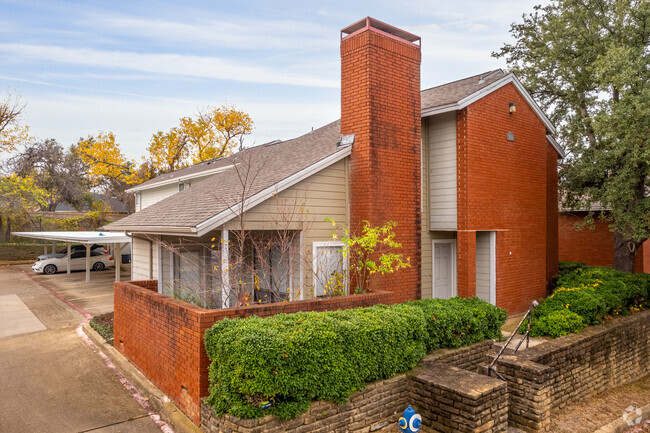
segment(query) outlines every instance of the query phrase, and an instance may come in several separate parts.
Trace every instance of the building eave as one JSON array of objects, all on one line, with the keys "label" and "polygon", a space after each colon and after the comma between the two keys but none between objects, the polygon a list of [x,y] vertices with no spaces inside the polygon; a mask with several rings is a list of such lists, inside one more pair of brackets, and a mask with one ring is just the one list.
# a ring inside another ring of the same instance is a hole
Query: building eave
[{"label": "building eave", "polygon": [[512,83],[543,123],[550,134],[555,134],[555,128],[551,122],[524,87],[519,80],[513,73],[510,73],[478,91],[463,98],[456,103],[422,110],[421,117],[426,117],[439,114],[460,110],[468,106],[482,98],[508,84]]},{"label": "building eave", "polygon": [[229,208],[210,218],[200,223],[196,227],[196,235],[201,236],[217,228],[250,209],[256,206],[275,195],[300,182],[350,155],[352,150],[352,146],[348,146],[339,151],[296,173],[246,199],[243,203],[236,204],[234,208]]}]

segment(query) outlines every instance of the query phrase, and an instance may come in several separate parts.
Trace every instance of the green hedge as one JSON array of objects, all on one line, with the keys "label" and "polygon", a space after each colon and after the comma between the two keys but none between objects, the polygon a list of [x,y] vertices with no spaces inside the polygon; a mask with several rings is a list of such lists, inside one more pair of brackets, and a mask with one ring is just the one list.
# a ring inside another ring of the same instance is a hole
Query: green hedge
[{"label": "green hedge", "polygon": [[463,298],[457,297],[448,300],[438,299],[430,299],[408,302],[407,305],[415,306],[422,310],[425,316],[428,337],[426,341],[427,349],[432,350],[440,348],[451,348],[465,346],[487,339],[497,339],[501,337],[501,326],[505,323],[506,317],[505,310],[493,306],[477,298]]},{"label": "green hedge", "polygon": [[[650,274],[631,274],[617,271],[611,268],[603,267],[587,267],[580,263],[575,266],[566,266],[557,279],[557,287],[550,297],[542,301],[534,311],[531,326],[531,335],[535,337],[548,335],[554,338],[558,336],[580,331],[584,326],[602,323],[604,319],[611,316],[626,315],[630,313],[650,306],[648,302],[650,298]],[[566,315],[561,319],[556,313],[563,310],[569,311],[578,316],[582,323],[578,323],[573,316]],[[554,323],[551,319],[555,319],[558,323]]]},{"label": "green hedge", "polygon": [[[387,378],[412,369],[429,349],[441,347],[457,347],[485,339],[500,337],[500,328],[505,320],[505,311],[479,300],[456,298],[448,301],[434,300],[416,301],[387,307],[383,305],[330,312],[309,312],[276,315],[268,318],[224,319],[205,332],[205,342],[207,353],[212,362],[210,366],[210,394],[208,401],[218,414],[227,413],[244,418],[254,418],[273,413],[281,419],[292,418],[308,409],[312,400],[324,400],[344,403],[352,392],[363,388],[367,382]],[[267,409],[261,407],[270,403]]]}]

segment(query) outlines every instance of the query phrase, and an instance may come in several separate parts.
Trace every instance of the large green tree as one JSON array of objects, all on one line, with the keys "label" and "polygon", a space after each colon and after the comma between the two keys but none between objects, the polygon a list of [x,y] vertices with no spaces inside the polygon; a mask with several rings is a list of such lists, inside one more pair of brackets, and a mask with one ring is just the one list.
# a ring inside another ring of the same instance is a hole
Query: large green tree
[{"label": "large green tree", "polygon": [[[556,0],[545,6],[535,6],[533,13],[523,15],[521,23],[512,24],[511,33],[517,42],[505,45],[493,56],[506,58],[508,67],[519,77],[535,99],[549,115],[558,130],[558,134],[568,153],[560,168],[560,182],[564,206],[570,209],[606,209],[599,217],[609,221],[615,239],[614,268],[629,272],[633,270],[636,250],[650,235],[650,20],[650,2],[643,0]],[[591,224],[594,214],[589,213],[584,223]]]}]

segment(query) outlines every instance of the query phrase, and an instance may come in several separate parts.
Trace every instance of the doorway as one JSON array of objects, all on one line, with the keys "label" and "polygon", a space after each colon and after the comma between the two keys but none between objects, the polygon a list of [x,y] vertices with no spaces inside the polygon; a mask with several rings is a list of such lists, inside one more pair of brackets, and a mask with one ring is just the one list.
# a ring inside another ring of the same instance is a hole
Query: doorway
[{"label": "doorway", "polygon": [[433,257],[433,273],[432,277],[433,283],[433,298],[448,299],[457,296],[456,279],[456,239],[437,239],[432,241]]}]

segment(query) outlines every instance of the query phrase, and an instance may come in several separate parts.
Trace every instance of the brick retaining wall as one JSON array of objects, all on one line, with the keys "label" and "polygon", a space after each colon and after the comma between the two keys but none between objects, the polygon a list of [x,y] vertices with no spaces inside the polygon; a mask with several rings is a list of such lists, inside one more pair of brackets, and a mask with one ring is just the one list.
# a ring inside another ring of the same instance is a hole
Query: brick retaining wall
[{"label": "brick retaining wall", "polygon": [[182,411],[198,425],[200,421],[200,398],[208,395],[208,370],[209,362],[203,342],[204,332],[219,320],[225,318],[246,317],[254,315],[265,317],[281,313],[291,313],[301,311],[323,311],[370,306],[380,303],[388,303],[391,293],[383,292],[272,304],[214,310],[206,309],[157,293],[157,280],[144,280],[128,282],[116,282],[114,286],[114,345],[124,355],[148,378],[175,402]]},{"label": "brick retaining wall", "polygon": [[485,364],[486,357],[493,348],[494,340],[486,340],[469,346],[459,348],[434,350],[425,356],[420,363],[429,365],[439,363],[450,365],[467,371],[478,372],[481,370],[481,366]]},{"label": "brick retaining wall", "polygon": [[587,328],[579,334],[570,335],[530,348],[518,355],[503,356],[498,364],[498,372],[508,379],[509,393],[509,424],[530,432],[547,431],[550,423],[551,411],[592,396],[605,390],[637,380],[649,374],[648,367],[650,360],[650,310],[630,316],[611,321],[601,325]]},{"label": "brick retaining wall", "polygon": [[423,424],[439,432],[503,432],[507,430],[507,386],[504,382],[444,364],[421,367],[408,374],[372,383],[362,390],[352,394],[346,404],[341,406],[330,402],[314,402],[308,411],[291,420],[282,421],[271,415],[257,419],[242,419],[226,414],[218,417],[210,406],[203,401],[201,408],[202,430],[207,433],[252,433],[256,432],[275,433],[329,433],[333,432],[362,433],[377,431],[389,426],[394,426],[406,407],[410,404],[423,418]]}]

